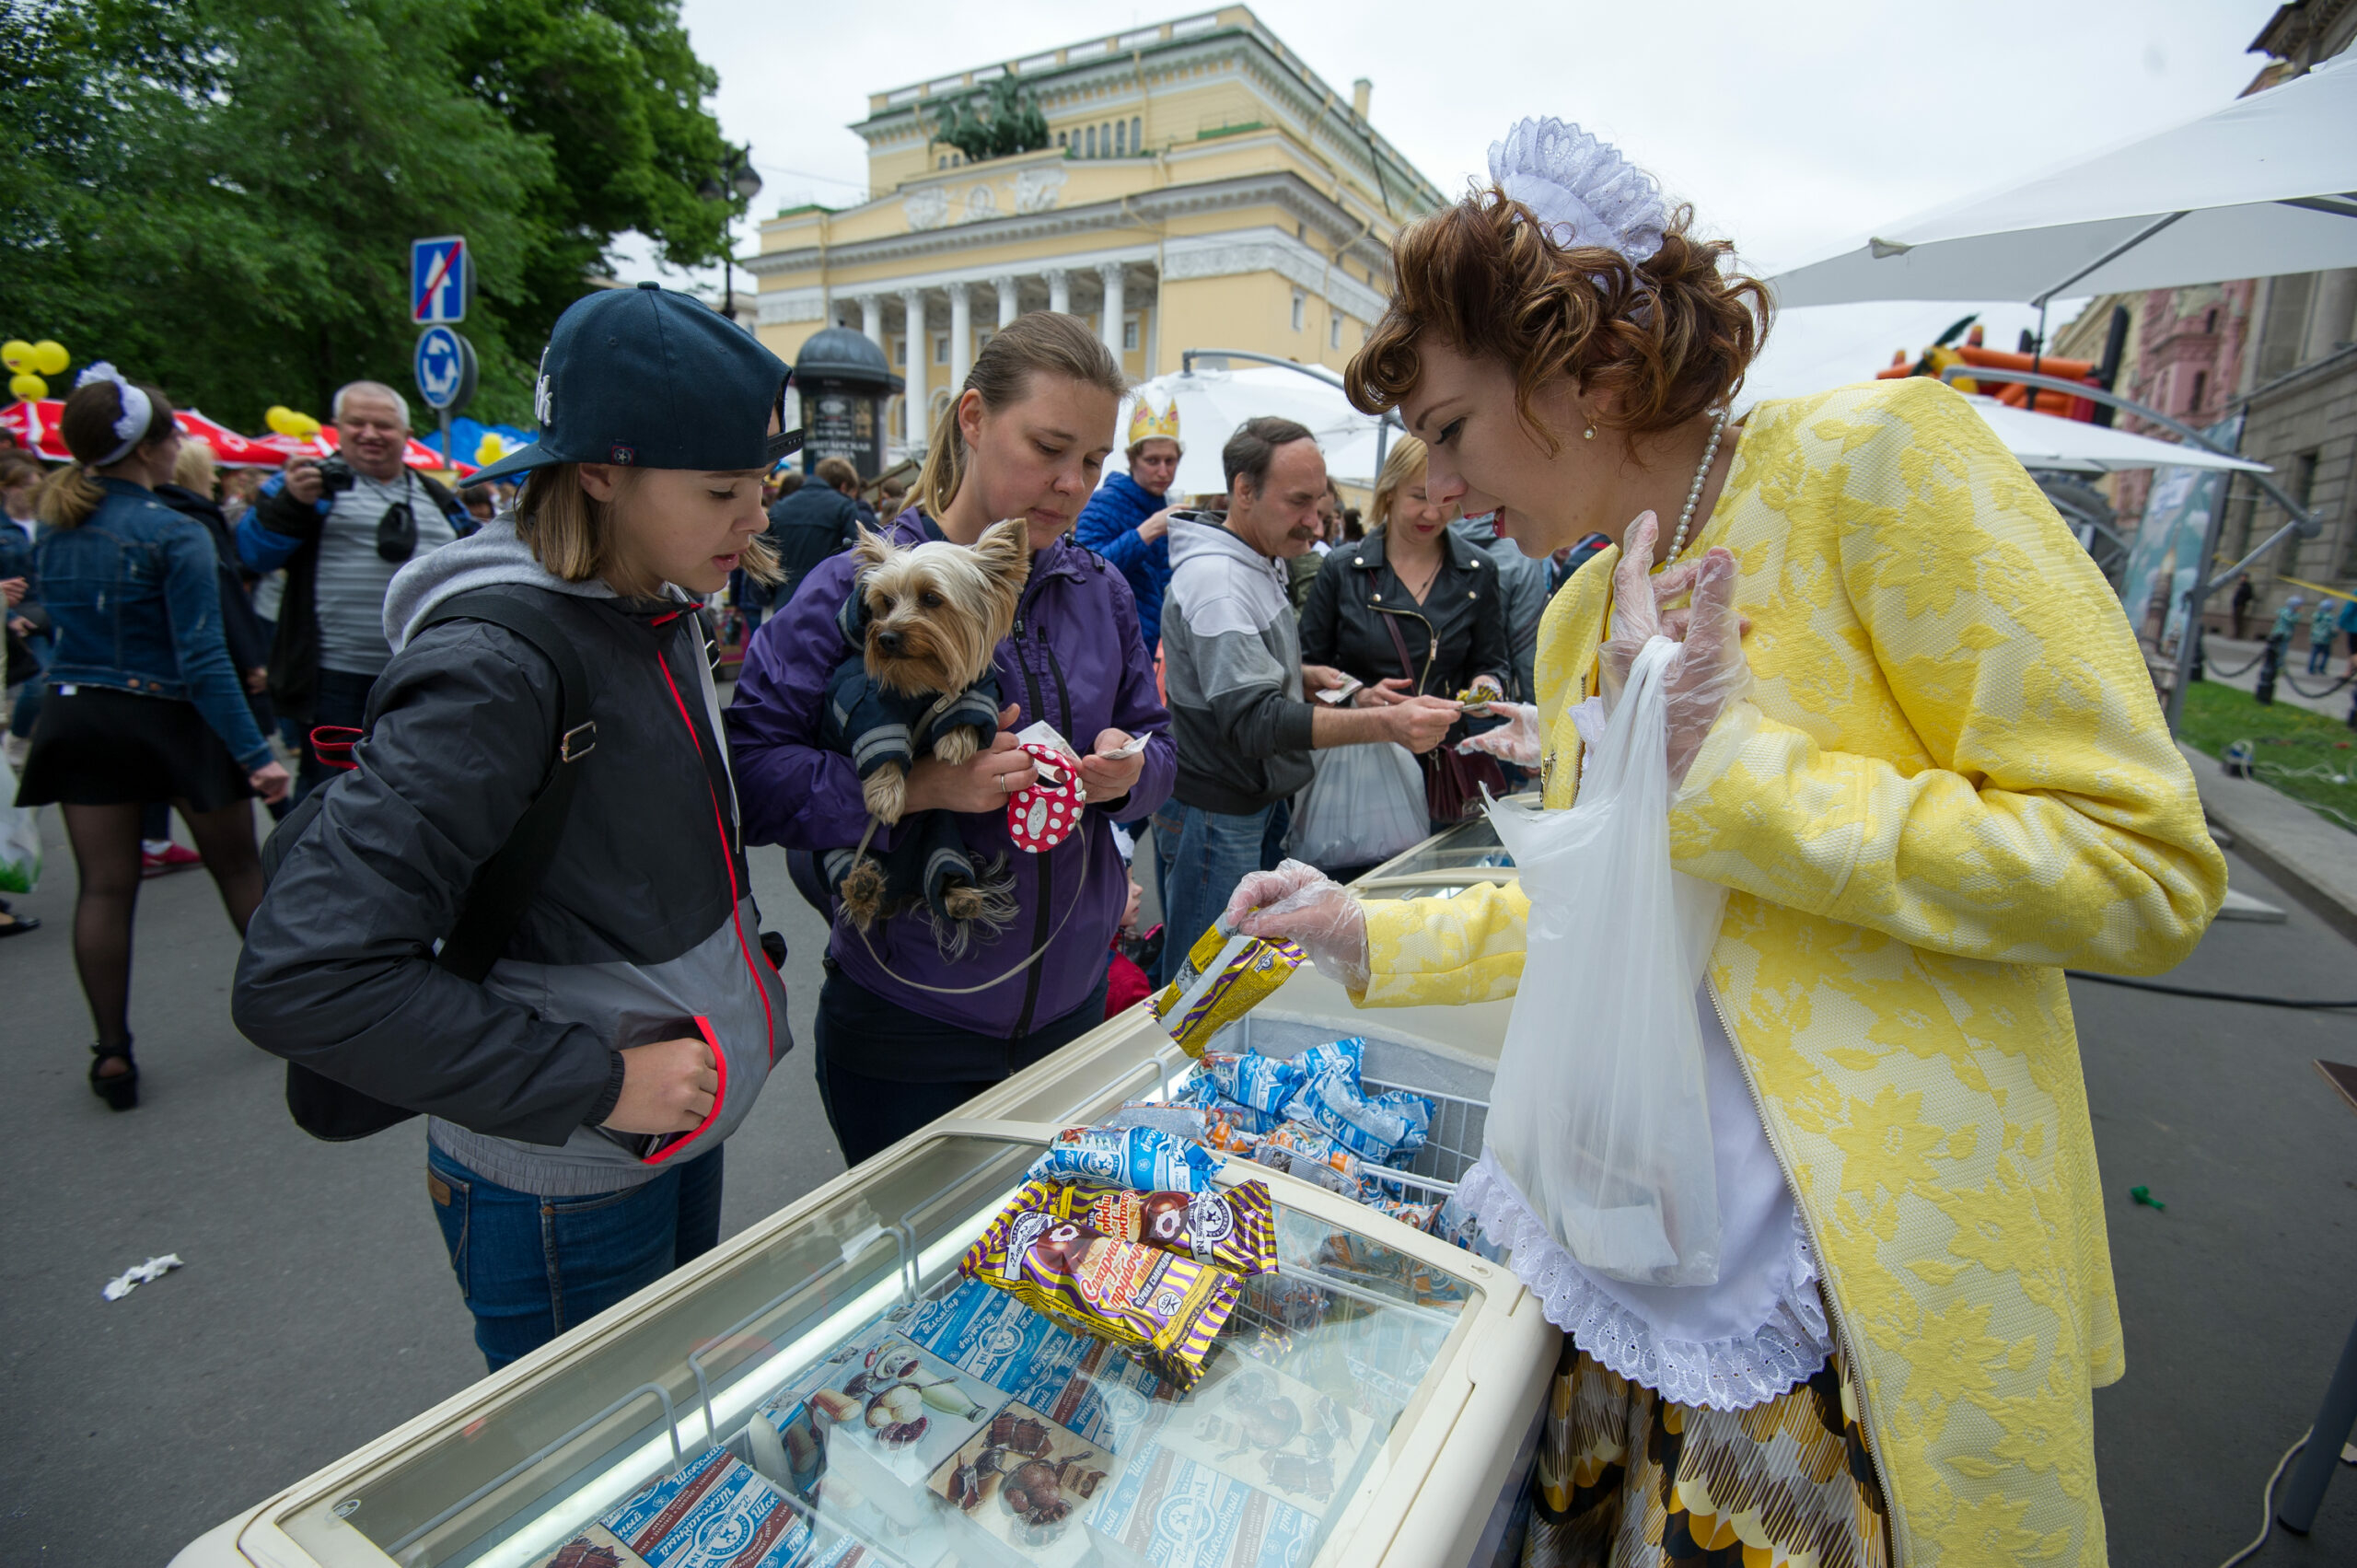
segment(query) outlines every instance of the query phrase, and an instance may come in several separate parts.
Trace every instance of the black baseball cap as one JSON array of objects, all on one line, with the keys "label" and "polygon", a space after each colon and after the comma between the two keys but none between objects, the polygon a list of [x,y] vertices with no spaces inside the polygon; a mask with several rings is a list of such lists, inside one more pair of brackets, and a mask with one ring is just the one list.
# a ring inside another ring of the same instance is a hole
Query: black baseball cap
[{"label": "black baseball cap", "polygon": [[773,417],[780,420],[791,367],[743,329],[691,296],[647,281],[633,288],[602,290],[579,298],[561,315],[544,349],[535,387],[539,440],[478,470],[466,482],[480,483],[564,461],[700,470],[768,470],[801,447],[803,432],[769,433]]}]

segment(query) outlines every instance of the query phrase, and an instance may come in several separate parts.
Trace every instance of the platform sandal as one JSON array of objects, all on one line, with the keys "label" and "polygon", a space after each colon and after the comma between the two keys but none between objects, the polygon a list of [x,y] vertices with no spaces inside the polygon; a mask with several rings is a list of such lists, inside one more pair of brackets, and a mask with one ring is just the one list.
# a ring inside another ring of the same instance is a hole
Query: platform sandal
[{"label": "platform sandal", "polygon": [[[112,1110],[121,1111],[135,1108],[138,1102],[138,1068],[133,1058],[132,1043],[126,1040],[121,1046],[111,1049],[94,1044],[91,1048],[94,1059],[88,1076],[92,1092],[106,1102]],[[114,1074],[102,1074],[100,1070],[109,1060],[118,1058],[126,1063],[126,1071]]]}]

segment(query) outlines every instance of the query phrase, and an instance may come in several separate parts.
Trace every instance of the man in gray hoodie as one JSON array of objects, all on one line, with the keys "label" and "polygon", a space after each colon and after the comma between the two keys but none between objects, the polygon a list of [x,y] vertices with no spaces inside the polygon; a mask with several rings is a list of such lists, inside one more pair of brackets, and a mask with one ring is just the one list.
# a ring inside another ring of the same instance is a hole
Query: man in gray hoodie
[{"label": "man in gray hoodie", "polygon": [[1169,536],[1173,573],[1161,621],[1167,697],[1178,746],[1178,779],[1173,796],[1152,817],[1167,935],[1158,981],[1166,982],[1184,962],[1188,949],[1214,922],[1243,875],[1275,866],[1290,824],[1289,799],[1311,781],[1313,749],[1389,741],[1423,753],[1438,744],[1459,715],[1457,703],[1432,697],[1403,698],[1380,688],[1363,689],[1347,707],[1306,700],[1297,627],[1287,592],[1286,562],[1311,548],[1326,480],[1324,461],[1308,429],[1289,420],[1263,416],[1243,424],[1222,450],[1229,501],[1225,520],[1184,514],[1173,516]]}]

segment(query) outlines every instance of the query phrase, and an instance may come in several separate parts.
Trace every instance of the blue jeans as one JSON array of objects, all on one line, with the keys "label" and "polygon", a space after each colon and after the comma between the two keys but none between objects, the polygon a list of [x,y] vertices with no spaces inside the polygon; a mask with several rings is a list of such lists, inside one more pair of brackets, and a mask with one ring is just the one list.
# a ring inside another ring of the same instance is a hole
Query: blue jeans
[{"label": "blue jeans", "polygon": [[1171,800],[1153,813],[1158,884],[1164,915],[1165,941],[1155,984],[1167,984],[1185,962],[1189,948],[1218,920],[1239,880],[1253,871],[1273,869],[1283,857],[1283,845],[1290,827],[1290,802],[1279,801],[1257,812],[1237,815],[1215,813]]},{"label": "blue jeans", "polygon": [[638,1186],[618,1191],[557,1198],[541,1198],[496,1184],[429,1144],[428,1189],[461,1294],[475,1320],[475,1340],[493,1373],[712,1249],[718,1239],[724,1149],[716,1148]]}]

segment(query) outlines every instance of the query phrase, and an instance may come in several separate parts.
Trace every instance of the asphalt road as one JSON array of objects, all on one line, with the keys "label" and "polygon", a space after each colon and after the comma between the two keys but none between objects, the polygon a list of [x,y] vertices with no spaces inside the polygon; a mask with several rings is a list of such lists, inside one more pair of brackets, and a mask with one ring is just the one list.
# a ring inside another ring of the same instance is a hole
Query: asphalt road
[{"label": "asphalt road", "polygon": [[[112,1115],[83,1086],[88,1028],[69,958],[72,865],[53,826],[50,880],[18,907],[50,922],[42,932],[0,944],[0,1067],[19,1088],[0,1234],[0,1563],[161,1564],[198,1533],[465,1386],[482,1371],[421,1187],[423,1132],[412,1124],[348,1146],[312,1143],[283,1113],[279,1066],[234,1035],[226,1001],[235,939],[203,872],[149,882],[142,900],[134,1006],[145,1098],[136,1112]],[[2357,1301],[2357,1121],[2309,1064],[2316,1055],[2357,1061],[2351,1018],[2168,999],[2082,982],[2073,985],[2129,1344],[2126,1379],[2096,1396],[2097,1446],[2113,1562],[2140,1564],[2216,1564],[2257,1528],[2260,1488],[2281,1452],[2310,1421]],[[788,935],[792,1022],[800,1043],[731,1143],[724,1230],[733,1233],[842,1168],[809,1077],[807,1041],[822,932],[767,850],[755,854],[755,886],[769,923]],[[2289,925],[2220,924],[2175,978],[2186,983],[2309,996],[2357,994],[2357,951],[2293,906]],[[2276,1536],[2260,1562],[2345,1563],[2357,1558],[2357,1473],[2342,1468],[2307,1540]],[[126,1266],[177,1251],[188,1266],[110,1305],[99,1288]],[[2285,904],[2258,876],[2237,865],[2238,889]],[[2165,1212],[2132,1203],[2136,1183],[2168,1202]]]}]

